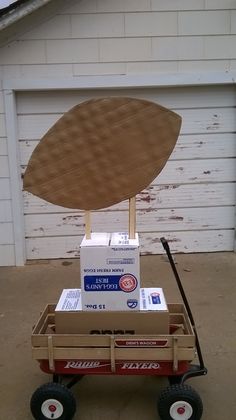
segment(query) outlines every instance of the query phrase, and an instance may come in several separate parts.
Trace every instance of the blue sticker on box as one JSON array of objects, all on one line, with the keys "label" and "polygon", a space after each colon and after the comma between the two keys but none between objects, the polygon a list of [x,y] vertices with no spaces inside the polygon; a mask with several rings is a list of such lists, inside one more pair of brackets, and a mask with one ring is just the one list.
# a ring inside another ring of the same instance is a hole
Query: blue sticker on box
[{"label": "blue sticker on box", "polygon": [[133,292],[137,287],[138,283],[136,277],[128,273],[121,276],[119,275],[109,276],[111,275],[105,276],[97,276],[92,275],[84,277],[84,287],[85,291],[107,292],[122,291],[126,293]]},{"label": "blue sticker on box", "polygon": [[157,292],[153,292],[152,294],[151,292],[151,297],[153,305],[154,304],[161,304],[160,294]]}]

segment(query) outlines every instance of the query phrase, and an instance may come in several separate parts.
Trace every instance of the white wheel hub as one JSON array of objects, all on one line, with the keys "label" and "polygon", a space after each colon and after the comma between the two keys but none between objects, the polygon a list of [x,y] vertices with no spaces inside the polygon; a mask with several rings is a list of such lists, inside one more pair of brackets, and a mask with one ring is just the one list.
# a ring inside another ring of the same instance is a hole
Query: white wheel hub
[{"label": "white wheel hub", "polygon": [[188,402],[184,401],[178,401],[174,403],[173,403],[170,408],[170,415],[172,419],[177,420],[186,420],[190,419],[193,413],[193,411],[192,407]]},{"label": "white wheel hub", "polygon": [[63,407],[61,403],[58,400],[54,399],[49,399],[44,401],[41,407],[41,411],[44,416],[48,419],[58,419],[63,413]]}]

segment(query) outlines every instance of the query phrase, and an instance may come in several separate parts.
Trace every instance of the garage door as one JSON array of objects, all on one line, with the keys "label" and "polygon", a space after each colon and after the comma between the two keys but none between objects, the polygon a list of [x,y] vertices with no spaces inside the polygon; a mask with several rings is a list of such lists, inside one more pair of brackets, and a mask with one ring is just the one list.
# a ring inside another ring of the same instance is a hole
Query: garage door
[{"label": "garage door", "polygon": [[[218,86],[220,87],[203,87],[159,89],[139,89],[83,91],[21,92],[17,97],[18,130],[19,134],[22,174],[25,169],[30,156],[39,140],[52,125],[71,107],[90,98],[111,95],[115,96],[120,95],[148,99],[161,104],[179,113],[183,118],[181,133],[174,151],[162,172],[147,189],[141,192],[137,198],[137,227],[141,240],[141,249],[143,254],[154,254],[162,252],[159,239],[162,235],[169,239],[173,252],[192,252],[227,251],[233,250],[235,222],[235,172],[236,143],[235,90],[231,87]],[[62,258],[79,257],[79,245],[84,232],[84,223],[83,212],[52,205],[24,191],[25,232],[27,255],[27,259]],[[118,231],[126,229],[128,224],[127,202],[122,202],[116,206],[92,213],[93,231]]]}]

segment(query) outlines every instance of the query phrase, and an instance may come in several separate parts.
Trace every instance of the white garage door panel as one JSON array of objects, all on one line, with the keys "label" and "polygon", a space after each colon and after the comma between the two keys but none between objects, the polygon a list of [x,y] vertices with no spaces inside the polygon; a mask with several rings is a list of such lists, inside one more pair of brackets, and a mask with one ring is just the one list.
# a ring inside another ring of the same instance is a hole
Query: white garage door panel
[{"label": "white garage door panel", "polygon": [[[181,185],[171,184],[162,186],[152,185],[148,188],[140,193],[136,198],[136,205],[138,210],[146,210],[152,208],[156,208],[160,209],[193,207],[226,206],[234,206],[236,191],[234,183],[229,183],[213,184],[193,184]],[[24,210],[25,214],[63,213],[73,213],[72,209],[65,208],[60,206],[56,206],[45,201],[27,192],[24,192]],[[118,210],[127,210],[128,206],[127,200],[107,209],[107,211]]]},{"label": "white garage door panel", "polygon": [[24,115],[18,117],[18,125],[19,139],[28,139],[26,140],[33,139],[41,139],[42,137],[63,114],[43,114],[41,115]]},{"label": "white garage door panel", "polygon": [[[180,109],[176,110],[182,117],[182,121],[181,134],[192,134],[211,133],[234,132],[236,131],[235,110],[234,108],[212,108],[210,109],[187,109]],[[41,138],[49,129],[63,114],[36,114],[34,115],[20,115],[18,119],[19,140],[36,140]]]},{"label": "white garage door panel", "polygon": [[[176,232],[172,232],[168,233],[164,232],[153,233],[144,234],[140,233],[141,250],[142,254],[159,254],[163,253],[163,248],[159,241],[160,237],[165,236],[170,242],[170,247],[173,252],[208,252],[229,251],[233,249],[234,241],[234,230],[212,230],[214,231]],[[61,237],[55,238],[51,237],[39,238],[29,238],[26,243],[27,254],[29,259],[67,258],[79,257],[79,247],[83,236],[68,236],[66,237]]]},{"label": "white garage door panel", "polygon": [[230,158],[232,159],[214,159],[173,161],[168,161],[162,172],[160,174],[154,181],[153,183],[166,184],[170,183],[173,184],[197,182],[224,182],[235,181],[236,174],[235,173],[235,165],[236,159]]},{"label": "white garage door panel", "polygon": [[7,143],[7,139],[3,137],[0,137],[0,155],[6,155],[8,154]]},{"label": "white garage door panel", "polygon": [[9,177],[9,169],[8,156],[0,156],[0,177],[5,177],[5,178]]},{"label": "white garage door panel", "polygon": [[9,178],[0,178],[0,198],[1,200],[10,199],[11,197],[10,180]]},{"label": "white garage door panel", "polygon": [[211,134],[185,135],[181,135],[178,140],[175,148],[173,152],[170,157],[170,159],[192,159],[201,158],[205,159],[208,158],[231,157],[235,157],[236,147],[236,137],[234,133],[222,133],[218,134]]},{"label": "white garage door panel", "polygon": [[[234,157],[236,148],[236,139],[235,134],[223,133],[218,134],[211,134],[189,135],[180,135],[175,148],[173,152],[170,157],[170,160],[184,159],[207,158],[211,158]],[[33,151],[39,142],[39,140],[25,140],[20,142],[20,146],[21,164],[26,165]]]},{"label": "white garage door panel", "polygon": [[15,264],[15,253],[14,249],[15,249],[14,245],[0,245],[0,266],[14,266]]},{"label": "white garage door panel", "polygon": [[[235,165],[236,159],[230,158],[232,159],[191,160],[175,161],[168,161],[166,165],[160,174],[153,182],[153,184],[178,184],[182,183],[211,182],[230,182],[235,181],[236,174],[235,173]],[[22,167],[22,176],[26,168],[27,167]]]},{"label": "white garage door panel", "polygon": [[[212,208],[164,209],[156,209],[149,211],[137,211],[137,226],[138,232],[153,232],[154,226],[156,232],[178,231],[191,230],[230,229],[234,228],[235,220],[234,207],[214,207]],[[26,237],[56,236],[77,235],[83,235],[84,229],[84,220],[83,213],[65,213],[63,214],[57,214],[27,215],[25,218]],[[119,211],[111,212],[100,212],[94,212],[92,218],[93,226],[95,230],[100,232],[105,231],[109,232],[113,230],[115,224],[117,231],[122,231],[128,227],[128,211]]]},{"label": "white garage door panel", "polygon": [[0,203],[0,222],[11,222],[12,220],[12,211],[11,200],[1,200]]},{"label": "white garage door panel", "polygon": [[22,114],[55,113],[63,113],[81,102],[91,99],[95,97],[100,98],[106,96],[128,96],[150,100],[156,102],[173,109],[184,108],[221,107],[235,106],[235,90],[230,86],[220,86],[202,87],[200,86],[196,88],[185,87],[183,88],[165,88],[157,89],[153,88],[147,89],[142,88],[138,89],[98,90],[64,91],[60,92],[56,91],[50,92],[22,92],[17,99],[17,105],[18,115]]},{"label": "white garage door panel", "polygon": [[14,244],[13,226],[12,222],[5,222],[1,223],[0,221],[1,244],[3,245]]},{"label": "white garage door panel", "polygon": [[[137,220],[141,238],[142,253],[158,253],[163,251],[157,239],[163,235],[170,239],[172,250],[176,252],[196,252],[232,250],[235,224],[236,138],[236,117],[235,112],[236,100],[235,89],[231,86],[210,86],[212,87],[182,88],[99,90],[32,92],[18,93],[17,104],[21,163],[23,174],[29,158],[40,139],[53,124],[69,109],[79,103],[94,97],[113,96],[129,96],[151,100],[177,111],[183,118],[183,124],[177,144],[164,169],[151,185],[137,196]],[[24,197],[27,254],[28,258],[56,258],[75,257],[79,255],[79,245],[84,229],[83,213],[55,206],[25,192]],[[92,226],[97,230],[124,230],[128,223],[127,201],[92,214]]]},{"label": "white garage door panel", "polygon": [[6,129],[5,116],[4,114],[0,114],[0,137],[6,137]]},{"label": "white garage door panel", "polygon": [[181,133],[184,134],[204,133],[227,132],[236,132],[235,108],[212,108],[210,109],[192,109],[178,110],[178,112],[183,118],[182,122]]},{"label": "white garage door panel", "polygon": [[[213,252],[224,251],[222,250],[228,251],[232,250],[234,243],[234,230],[216,230],[212,231],[177,232],[173,232],[169,233],[161,232],[157,235],[160,237],[165,237],[169,241],[172,252],[208,252],[210,248]],[[145,250],[151,249],[151,253],[162,253],[163,251],[162,246],[159,242],[158,238],[153,234],[141,234],[141,250],[145,254],[150,252]]]}]

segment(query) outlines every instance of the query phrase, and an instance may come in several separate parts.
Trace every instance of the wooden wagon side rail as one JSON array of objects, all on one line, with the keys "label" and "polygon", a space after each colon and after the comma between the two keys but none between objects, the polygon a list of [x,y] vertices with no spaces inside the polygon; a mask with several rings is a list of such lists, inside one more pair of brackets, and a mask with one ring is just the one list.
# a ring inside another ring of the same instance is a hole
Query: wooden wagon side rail
[{"label": "wooden wagon side rail", "polygon": [[[89,348],[91,347],[83,348],[57,347],[53,346],[53,360],[65,360],[69,359],[74,360],[111,360],[111,348]],[[115,348],[115,360],[150,360],[173,361],[173,347],[169,348],[130,348]],[[195,353],[195,348],[178,348],[178,361],[193,361]],[[33,358],[37,360],[49,360],[49,349],[48,347],[36,347],[32,349]]]},{"label": "wooden wagon side rail", "polygon": [[[71,335],[63,334],[55,334],[53,337],[53,343],[54,347],[72,348],[74,347],[85,348],[89,347],[104,348],[110,348],[110,335],[81,335],[75,334]],[[140,347],[144,348],[151,347],[172,347],[173,343],[173,338],[175,335],[138,335],[132,336],[123,335],[114,337],[114,347]],[[189,347],[194,347],[195,343],[194,336],[182,335],[176,335],[178,339],[178,347],[182,348]],[[33,348],[40,347],[48,347],[48,337],[51,335],[38,335],[36,336],[32,336],[32,344]],[[122,344],[123,340],[126,343]]]}]

